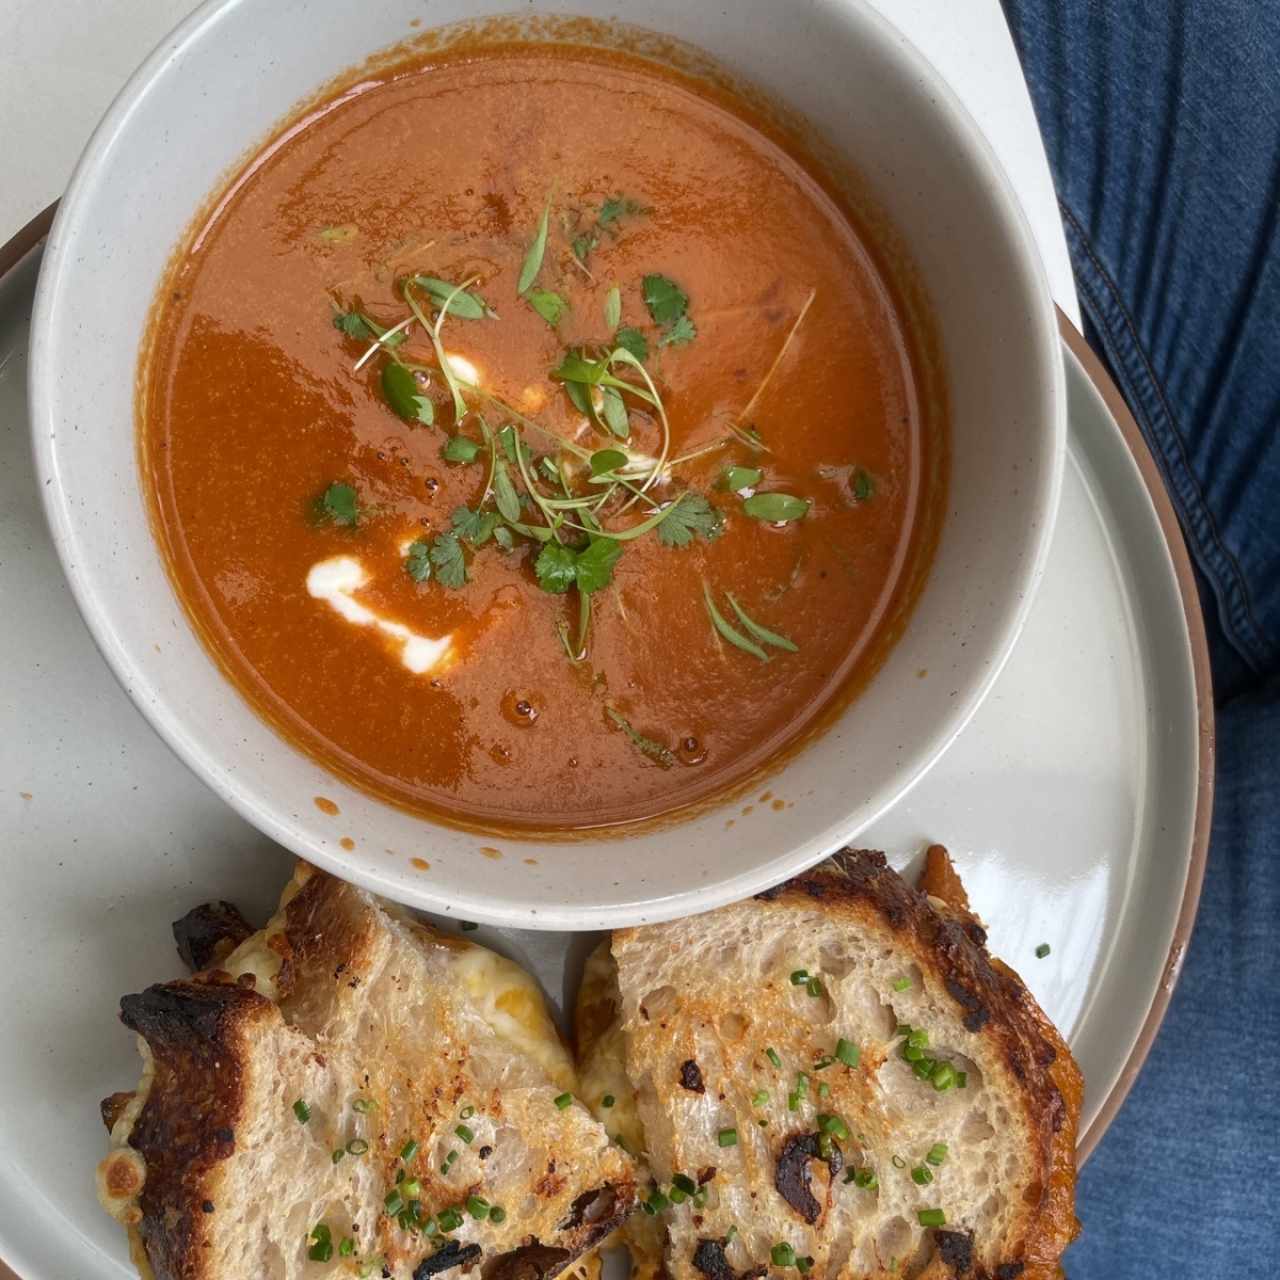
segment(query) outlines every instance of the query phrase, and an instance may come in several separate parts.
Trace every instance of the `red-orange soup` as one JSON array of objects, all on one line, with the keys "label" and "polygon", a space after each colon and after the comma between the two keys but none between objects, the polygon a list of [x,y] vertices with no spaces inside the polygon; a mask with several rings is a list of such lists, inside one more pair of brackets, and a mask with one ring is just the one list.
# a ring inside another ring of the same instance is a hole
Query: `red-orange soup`
[{"label": "red-orange soup", "polygon": [[[654,818],[738,784],[853,695],[900,622],[927,557],[940,428],[923,388],[924,345],[835,188],[741,100],[630,55],[530,44],[452,54],[369,79],[307,115],[236,177],[175,261],[157,302],[139,402],[142,455],[160,541],[194,624],[239,689],[288,738],[341,775],[400,805],[463,825],[558,831]],[[440,365],[451,358],[463,417]]]}]

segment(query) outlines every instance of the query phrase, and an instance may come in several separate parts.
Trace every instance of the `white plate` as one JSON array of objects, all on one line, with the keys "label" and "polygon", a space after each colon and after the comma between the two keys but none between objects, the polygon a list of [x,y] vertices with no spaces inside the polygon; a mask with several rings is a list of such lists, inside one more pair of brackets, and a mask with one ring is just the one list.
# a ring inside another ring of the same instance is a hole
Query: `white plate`
[{"label": "white plate", "polygon": [[[1072,1044],[1087,1079],[1083,1148],[1091,1146],[1128,1086],[1163,1011],[1190,924],[1203,863],[1211,727],[1197,707],[1197,658],[1204,654],[1198,616],[1183,607],[1189,574],[1180,544],[1166,541],[1167,501],[1151,493],[1123,434],[1076,357],[1064,348],[1070,390],[1071,450],[1059,523],[1045,581],[1019,646],[988,701],[937,767],[866,839],[902,867],[930,840],[949,845],[998,954],[1018,969]],[[27,328],[37,263],[34,254],[0,282],[0,599],[6,604],[0,631],[0,832],[8,884],[2,930],[7,973],[0,1000],[0,1252],[26,1280],[97,1280],[130,1277],[122,1232],[96,1207],[92,1172],[105,1147],[97,1100],[137,1079],[134,1043],[114,1018],[118,996],[180,972],[167,924],[191,906],[213,897],[233,898],[251,918],[263,918],[288,872],[289,859],[214,797],[169,753],[113,681],[75,611],[41,517],[29,456],[24,394]],[[534,968],[555,1002],[564,1004],[588,939],[583,935],[483,930],[477,935]]]}]

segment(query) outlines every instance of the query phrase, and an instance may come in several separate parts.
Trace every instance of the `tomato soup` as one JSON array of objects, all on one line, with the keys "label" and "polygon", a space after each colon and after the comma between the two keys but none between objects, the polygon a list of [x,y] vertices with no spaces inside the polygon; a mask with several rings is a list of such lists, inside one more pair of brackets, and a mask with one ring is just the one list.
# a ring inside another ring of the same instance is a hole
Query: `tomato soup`
[{"label": "tomato soup", "polygon": [[860,231],[837,187],[773,125],[734,95],[630,54],[533,43],[443,54],[364,78],[291,124],[229,183],[175,259],[158,299],[143,362],[139,407],[142,459],[160,542],[193,623],[235,685],[285,737],[342,776],[395,803],[463,826],[561,832],[655,818],[738,785],[854,695],[901,622],[929,552],[929,505],[938,501],[941,425],[922,388],[926,345],[909,323],[888,269]]}]

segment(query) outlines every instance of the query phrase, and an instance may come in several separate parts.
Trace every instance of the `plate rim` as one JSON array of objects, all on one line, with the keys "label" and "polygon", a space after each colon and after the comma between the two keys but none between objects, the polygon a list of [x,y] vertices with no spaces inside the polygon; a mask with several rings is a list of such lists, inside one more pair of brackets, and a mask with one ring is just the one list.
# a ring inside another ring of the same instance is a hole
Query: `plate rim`
[{"label": "plate rim", "polygon": [[[1180,906],[1159,982],[1126,1061],[1094,1119],[1077,1141],[1077,1165],[1083,1166],[1122,1107],[1146,1061],[1180,976],[1196,917],[1206,866],[1212,814],[1215,758],[1215,726],[1208,647],[1192,565],[1175,512],[1157,464],[1109,372],[1062,309],[1055,307],[1061,341],[1074,357],[1102,399],[1136,465],[1151,502],[1170,557],[1186,623],[1196,701],[1198,761],[1191,848]],[[1,281],[47,238],[58,206],[56,199],[0,246]],[[0,1256],[0,1280],[19,1279]]]},{"label": "plate rim", "polygon": [[1077,1167],[1084,1165],[1121,1108],[1146,1061],[1180,977],[1197,914],[1207,860],[1213,805],[1216,747],[1212,682],[1207,638],[1192,565],[1178,520],[1157,463],[1109,371],[1060,307],[1056,308],[1061,339],[1102,399],[1134,461],[1151,502],[1170,557],[1187,629],[1197,714],[1197,775],[1190,856],[1179,909],[1159,982],[1128,1057],[1094,1119],[1077,1142]]}]

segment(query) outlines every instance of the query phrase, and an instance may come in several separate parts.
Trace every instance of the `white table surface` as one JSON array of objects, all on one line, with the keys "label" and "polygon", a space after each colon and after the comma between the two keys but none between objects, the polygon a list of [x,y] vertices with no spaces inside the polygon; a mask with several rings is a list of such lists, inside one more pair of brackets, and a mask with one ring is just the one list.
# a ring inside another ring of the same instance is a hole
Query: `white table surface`
[{"label": "white table surface", "polygon": [[[138,63],[197,4],[192,0],[4,0],[0,5],[0,222],[1,243],[62,193],[81,149],[103,111]],[[1018,194],[1036,235],[1055,299],[1078,325],[1078,308],[1051,179],[1027,91],[998,0],[865,0],[896,24],[944,74],[989,137]]]}]

